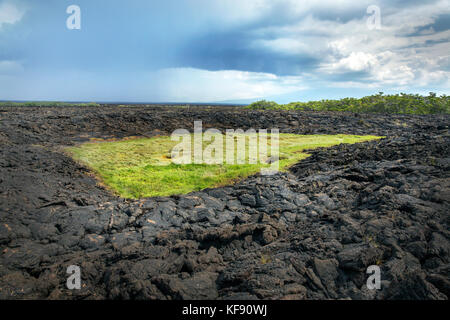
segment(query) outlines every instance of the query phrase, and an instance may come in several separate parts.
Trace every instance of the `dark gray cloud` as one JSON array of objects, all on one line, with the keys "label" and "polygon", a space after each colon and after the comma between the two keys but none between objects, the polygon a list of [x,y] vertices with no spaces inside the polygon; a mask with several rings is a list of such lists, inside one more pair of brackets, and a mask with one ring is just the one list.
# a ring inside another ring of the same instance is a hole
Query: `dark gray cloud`
[{"label": "dark gray cloud", "polygon": [[247,30],[242,30],[226,33],[217,33],[208,35],[191,40],[187,46],[180,49],[177,59],[180,66],[184,66],[215,71],[218,70],[238,70],[254,72],[262,72],[271,73],[279,75],[297,75],[303,72],[308,72],[315,69],[320,62],[320,58],[305,54],[278,53],[270,50],[252,47],[251,44],[254,39],[247,32]]}]

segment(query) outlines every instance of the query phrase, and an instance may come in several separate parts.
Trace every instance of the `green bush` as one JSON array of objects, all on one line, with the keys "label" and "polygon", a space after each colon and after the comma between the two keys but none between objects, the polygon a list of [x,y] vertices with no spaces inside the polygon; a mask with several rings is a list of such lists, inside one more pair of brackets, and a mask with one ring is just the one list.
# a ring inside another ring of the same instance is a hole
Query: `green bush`
[{"label": "green bush", "polygon": [[446,95],[438,96],[431,91],[428,96],[423,96],[416,94],[407,94],[403,93],[394,95],[385,95],[381,92],[371,96],[367,96],[360,99],[354,98],[346,98],[338,100],[327,100],[303,102],[293,102],[284,105],[280,105],[275,102],[262,100],[252,103],[246,107],[250,109],[281,110],[323,111],[345,111],[363,113],[380,113],[403,114],[437,114],[450,113],[450,97]]},{"label": "green bush", "polygon": [[260,100],[260,101],[255,102],[248,106],[249,108],[254,109],[276,109],[280,108],[280,105],[273,101]]}]

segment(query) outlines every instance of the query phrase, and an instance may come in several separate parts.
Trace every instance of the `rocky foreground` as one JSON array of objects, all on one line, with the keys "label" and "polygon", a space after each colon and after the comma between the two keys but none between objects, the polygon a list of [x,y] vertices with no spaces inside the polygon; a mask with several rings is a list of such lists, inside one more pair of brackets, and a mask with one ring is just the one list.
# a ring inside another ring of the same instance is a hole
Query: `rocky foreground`
[{"label": "rocky foreground", "polygon": [[[264,299],[448,299],[450,295],[449,233],[450,209],[450,116],[363,115],[340,113],[254,111],[228,107],[196,108],[128,107],[105,106],[96,108],[0,108],[0,299],[7,299]],[[281,132],[304,134],[372,134],[386,136],[383,140],[316,150],[311,157],[292,167],[290,172],[269,176],[253,176],[235,185],[173,197],[127,200],[116,197],[99,185],[86,168],[76,163],[64,153],[64,147],[95,138],[103,139],[168,134],[179,128],[192,128],[194,120],[202,120],[204,128],[279,128]],[[79,291],[66,289],[67,269],[71,264],[81,267],[82,287]],[[381,290],[368,290],[366,268],[371,265],[381,266]]]}]

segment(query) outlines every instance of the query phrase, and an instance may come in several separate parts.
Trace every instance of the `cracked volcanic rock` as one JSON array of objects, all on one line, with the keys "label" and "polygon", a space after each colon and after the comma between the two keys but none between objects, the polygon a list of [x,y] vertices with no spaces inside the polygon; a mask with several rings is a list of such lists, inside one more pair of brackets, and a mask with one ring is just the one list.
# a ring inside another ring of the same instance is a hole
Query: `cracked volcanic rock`
[{"label": "cracked volcanic rock", "polygon": [[[449,116],[363,115],[335,113],[253,111],[229,107],[195,108],[132,107],[122,108],[105,106],[97,108],[0,108],[1,133],[0,180],[0,298],[95,299],[435,299],[448,299],[450,291],[449,273],[450,151]],[[76,163],[63,152],[63,147],[95,138],[115,138],[169,134],[177,128],[192,128],[194,120],[202,120],[205,128],[280,128],[280,132],[304,134],[374,134],[388,137],[382,140],[315,150],[310,157],[293,166],[289,172],[268,176],[252,176],[234,185],[171,197],[128,200],[116,197],[100,186],[87,169]],[[71,291],[65,288],[68,265],[80,265],[83,289]],[[381,267],[382,289],[373,291],[366,289],[367,267],[374,264]]]}]

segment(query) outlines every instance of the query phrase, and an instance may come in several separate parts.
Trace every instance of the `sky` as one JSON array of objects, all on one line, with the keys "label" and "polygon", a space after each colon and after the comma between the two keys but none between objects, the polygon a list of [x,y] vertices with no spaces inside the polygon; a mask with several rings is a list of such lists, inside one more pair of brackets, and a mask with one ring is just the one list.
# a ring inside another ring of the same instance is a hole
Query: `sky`
[{"label": "sky", "polygon": [[[450,95],[450,0],[378,0],[322,0],[318,1],[298,0],[71,0],[0,0],[0,100],[163,102],[216,102],[245,103],[261,99],[273,100],[280,103],[348,97],[359,97],[379,92],[392,93],[404,92],[426,94],[430,91]],[[67,28],[73,21],[73,11],[67,12],[67,8],[75,4],[80,10],[80,29]]]}]

